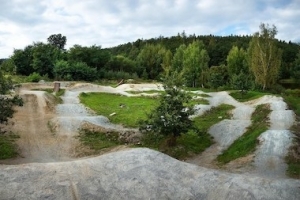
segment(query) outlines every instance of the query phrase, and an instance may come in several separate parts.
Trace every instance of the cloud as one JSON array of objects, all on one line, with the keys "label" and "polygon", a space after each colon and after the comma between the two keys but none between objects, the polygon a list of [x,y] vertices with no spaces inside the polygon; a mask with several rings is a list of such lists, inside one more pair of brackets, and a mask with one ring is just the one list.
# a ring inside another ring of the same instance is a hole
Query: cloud
[{"label": "cloud", "polygon": [[0,57],[7,57],[12,54],[14,48],[23,48],[35,41],[39,41],[46,42],[47,38],[52,34],[60,33],[67,37],[67,48],[77,44],[87,46],[94,45],[100,45],[103,47],[109,47],[128,42],[132,42],[140,38],[146,39],[162,35],[166,37],[174,35],[184,30],[187,34],[206,35],[210,34],[219,35],[250,35],[257,31],[261,22],[277,25],[278,31],[277,38],[288,41],[300,42],[300,21],[300,4],[299,0],[255,0],[251,1],[237,0],[220,1],[216,0],[136,0],[109,1],[103,0],[87,0],[83,1],[77,0],[12,0],[1,2],[0,13]]}]

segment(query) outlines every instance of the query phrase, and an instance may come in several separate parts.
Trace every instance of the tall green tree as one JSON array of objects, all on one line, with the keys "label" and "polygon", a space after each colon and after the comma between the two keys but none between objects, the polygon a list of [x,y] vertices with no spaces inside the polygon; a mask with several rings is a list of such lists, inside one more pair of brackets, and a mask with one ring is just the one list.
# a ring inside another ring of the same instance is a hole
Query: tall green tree
[{"label": "tall green tree", "polygon": [[111,54],[106,50],[101,48],[101,46],[97,46],[93,45],[94,46],[88,47],[79,45],[75,45],[69,49],[68,54],[68,59],[69,63],[73,63],[82,62],[86,63],[89,66],[93,68],[97,68],[99,70],[104,68],[107,63],[111,58]]},{"label": "tall green tree", "polygon": [[52,34],[54,35],[50,35],[47,40],[49,44],[56,46],[58,49],[63,50],[66,44],[67,40],[66,36],[62,36],[62,34]]},{"label": "tall green tree", "polygon": [[164,70],[166,76],[168,76],[171,72],[172,64],[172,60],[173,56],[171,51],[169,50],[167,50],[163,58],[162,67]]},{"label": "tall green tree", "polygon": [[144,69],[140,71],[146,70],[145,71],[147,74],[149,79],[158,79],[159,76],[162,71],[163,73],[163,69],[162,66],[163,60],[167,51],[162,45],[155,45],[149,44],[145,45],[139,54],[137,58],[137,61],[140,69]]},{"label": "tall green tree", "polygon": [[263,23],[260,26],[260,32],[255,33],[250,43],[249,50],[249,62],[250,68],[253,73],[255,77],[255,82],[260,85],[261,85],[263,89],[269,88],[277,81],[279,73],[281,62],[281,58],[282,52],[276,45],[275,41],[275,37],[277,33],[277,29],[274,25],[270,28],[268,24],[267,25]]},{"label": "tall green tree", "polygon": [[222,66],[212,66],[209,70],[209,84],[211,88],[217,89],[218,87],[226,85],[228,82],[228,67],[224,65],[220,65]]},{"label": "tall green tree", "polygon": [[48,75],[49,77],[53,77],[53,69],[55,64],[57,60],[59,60],[61,55],[61,51],[57,48],[52,45],[48,44],[43,44],[45,43],[37,42],[39,43],[35,43],[33,50],[33,59],[32,66],[35,71],[41,75]]},{"label": "tall green tree", "polygon": [[300,49],[297,55],[297,57],[294,62],[293,65],[291,74],[292,78],[298,82],[300,82]]},{"label": "tall green tree", "polygon": [[240,73],[241,71],[246,72],[248,72],[247,59],[247,52],[242,48],[238,48],[237,46],[233,46],[231,50],[230,50],[226,60],[227,62],[227,64],[229,75],[236,75]]},{"label": "tall green tree", "polygon": [[197,40],[192,43],[185,49],[183,57],[184,57],[183,62],[184,69],[183,70],[183,75],[185,79],[185,81],[188,86],[195,87],[202,85],[205,83],[205,72],[207,72],[208,68],[209,56],[206,50],[203,42]]},{"label": "tall green tree", "polygon": [[248,56],[246,51],[242,48],[238,48],[237,46],[233,46],[231,50],[230,50],[226,60],[227,62],[228,71],[230,84],[233,89],[241,90],[243,92],[247,90],[251,87],[251,83],[252,77],[249,68],[247,60]]},{"label": "tall green tree", "polygon": [[11,58],[15,65],[17,74],[24,75],[28,76],[29,75],[34,72],[33,65],[32,67],[33,57],[33,45],[29,45],[22,49],[15,49]]},{"label": "tall green tree", "polygon": [[184,67],[183,63],[184,61],[184,53],[187,47],[185,44],[180,45],[178,48],[177,48],[172,60],[171,71],[170,69],[171,73],[176,72],[182,72],[182,71]]}]

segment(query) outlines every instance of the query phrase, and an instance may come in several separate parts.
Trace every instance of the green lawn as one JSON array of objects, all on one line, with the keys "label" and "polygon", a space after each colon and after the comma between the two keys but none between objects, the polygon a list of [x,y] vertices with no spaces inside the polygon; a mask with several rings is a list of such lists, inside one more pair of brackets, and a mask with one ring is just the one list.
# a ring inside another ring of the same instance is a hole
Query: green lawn
[{"label": "green lawn", "polygon": [[220,155],[216,158],[220,163],[224,164],[236,159],[247,155],[255,150],[257,143],[257,139],[259,135],[267,130],[269,125],[268,120],[268,116],[271,111],[269,107],[269,105],[264,104],[256,107],[256,109],[252,115],[252,124],[244,134],[236,140],[234,141],[232,145]]},{"label": "green lawn", "polygon": [[[81,93],[80,97],[80,101],[86,106],[90,108],[95,111],[99,115],[103,115],[109,118],[112,123],[121,124],[127,127],[138,127],[138,121],[146,119],[146,113],[150,113],[150,111],[154,109],[157,104],[158,100],[154,98],[148,97],[128,97],[119,95],[104,93]],[[112,116],[109,115],[113,113],[117,113]]]}]

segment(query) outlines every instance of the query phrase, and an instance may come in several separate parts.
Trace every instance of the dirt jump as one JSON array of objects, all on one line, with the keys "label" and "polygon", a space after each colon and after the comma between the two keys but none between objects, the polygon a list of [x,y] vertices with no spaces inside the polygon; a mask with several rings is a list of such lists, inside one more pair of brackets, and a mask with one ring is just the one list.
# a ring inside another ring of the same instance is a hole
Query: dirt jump
[{"label": "dirt jump", "polygon": [[[78,95],[82,92],[101,92],[116,93],[129,96],[137,95],[126,91],[162,90],[162,86],[158,84],[123,84],[115,88],[84,83],[67,83],[61,82],[61,86],[66,89],[62,104],[55,105],[53,97],[42,91],[32,91],[33,88],[52,88],[52,83],[25,85],[18,91],[24,100],[24,106],[17,109],[10,127],[12,131],[18,133],[21,138],[17,140],[20,156],[16,158],[0,161],[0,199],[300,199],[300,180],[289,179],[284,175],[287,167],[284,158],[292,141],[293,135],[289,130],[295,120],[294,113],[288,109],[282,98],[268,95],[250,102],[242,103],[236,101],[226,92],[209,93],[209,105],[195,105],[196,115],[201,115],[212,107],[224,103],[233,105],[232,118],[224,120],[210,128],[209,132],[214,138],[215,144],[199,155],[184,162],[179,161],[156,151],[144,148],[138,148],[132,149],[126,148],[119,151],[89,158],[78,158],[75,149],[80,145],[75,136],[79,134],[77,130],[83,122],[88,122],[98,126],[119,130],[124,130],[123,126],[112,124],[105,116],[96,116],[79,102]],[[221,170],[215,166],[214,159],[236,139],[244,133],[247,127],[251,125],[251,116],[256,106],[265,103],[269,104],[272,111],[270,115],[271,128],[260,136],[260,145],[254,153],[243,160],[234,161]],[[201,91],[195,91],[193,95],[204,93]]]}]

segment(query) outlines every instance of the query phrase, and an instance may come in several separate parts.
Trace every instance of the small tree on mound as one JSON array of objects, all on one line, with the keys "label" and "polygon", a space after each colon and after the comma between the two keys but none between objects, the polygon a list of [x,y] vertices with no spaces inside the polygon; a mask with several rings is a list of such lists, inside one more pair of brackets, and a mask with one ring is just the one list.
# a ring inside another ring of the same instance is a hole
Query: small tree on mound
[{"label": "small tree on mound", "polygon": [[143,132],[150,132],[162,134],[170,136],[168,143],[169,147],[175,145],[177,137],[186,132],[192,127],[192,122],[189,117],[191,115],[195,112],[194,111],[191,106],[188,106],[188,103],[191,98],[188,94],[181,89],[179,85],[181,81],[178,80],[178,77],[173,77],[177,75],[172,75],[174,76],[166,78],[164,85],[165,93],[160,96],[159,104],[156,109],[151,112],[146,120],[141,123],[140,130]]}]

